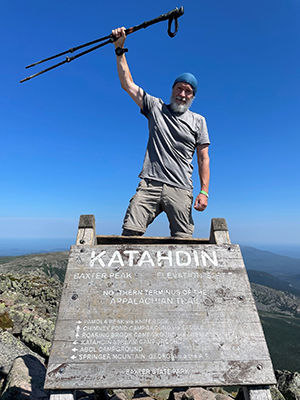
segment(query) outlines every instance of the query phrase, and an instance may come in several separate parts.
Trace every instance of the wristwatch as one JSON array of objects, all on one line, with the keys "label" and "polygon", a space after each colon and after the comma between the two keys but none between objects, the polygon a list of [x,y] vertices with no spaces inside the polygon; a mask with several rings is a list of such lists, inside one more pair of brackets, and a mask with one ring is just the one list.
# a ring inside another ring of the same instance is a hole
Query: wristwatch
[{"label": "wristwatch", "polygon": [[128,52],[128,49],[126,48],[117,47],[115,50],[115,52],[117,56],[120,56],[126,52]]}]

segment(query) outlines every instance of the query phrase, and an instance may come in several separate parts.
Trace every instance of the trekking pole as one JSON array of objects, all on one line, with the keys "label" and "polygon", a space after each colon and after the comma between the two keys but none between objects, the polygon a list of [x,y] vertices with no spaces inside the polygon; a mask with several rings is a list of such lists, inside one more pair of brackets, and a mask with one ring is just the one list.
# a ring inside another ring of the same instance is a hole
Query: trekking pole
[{"label": "trekking pole", "polygon": [[[71,48],[65,51],[44,59],[35,63],[29,65],[24,68],[28,69],[42,63],[64,55],[70,53],[74,52],[85,47],[101,42],[104,42],[99,44],[76,55],[69,57],[67,56],[65,60],[58,63],[41,71],[30,76],[20,81],[20,83],[27,81],[35,77],[53,69],[59,66],[72,61],[86,54],[117,40],[117,37],[111,34],[95,40],[94,40],[76,47]],[[182,6],[180,9],[176,8],[165,14],[163,14],[151,20],[143,22],[142,24],[134,26],[125,30],[126,36],[139,30],[162,21],[168,20],[168,27],[167,31],[168,35],[172,38],[177,34],[178,30],[178,18],[184,14],[184,9]],[[172,24],[174,20],[174,31],[172,31]]]}]

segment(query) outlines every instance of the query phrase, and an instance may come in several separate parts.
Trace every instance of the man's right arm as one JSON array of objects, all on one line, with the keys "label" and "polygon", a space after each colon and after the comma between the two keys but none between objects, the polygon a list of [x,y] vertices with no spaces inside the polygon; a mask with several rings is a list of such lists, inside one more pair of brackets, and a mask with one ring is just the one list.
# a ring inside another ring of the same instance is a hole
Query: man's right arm
[{"label": "man's right arm", "polygon": [[[126,91],[135,102],[142,110],[143,106],[143,95],[144,91],[138,86],[134,83],[126,60],[125,53],[120,56],[116,55],[117,61],[117,68],[118,74],[122,88]],[[112,31],[112,34],[118,38],[114,43],[115,49],[119,47],[124,48],[124,45],[126,38],[125,28],[124,27],[118,28]]]}]

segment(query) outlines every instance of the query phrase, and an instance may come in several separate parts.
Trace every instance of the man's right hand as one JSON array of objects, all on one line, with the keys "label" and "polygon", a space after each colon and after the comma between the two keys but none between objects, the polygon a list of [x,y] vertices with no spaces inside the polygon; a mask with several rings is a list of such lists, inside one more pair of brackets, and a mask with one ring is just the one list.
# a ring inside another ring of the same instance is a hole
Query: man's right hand
[{"label": "man's right hand", "polygon": [[120,27],[122,28],[119,28],[112,30],[112,35],[118,38],[114,43],[115,48],[119,47],[124,48],[124,44],[126,39],[125,27]]}]

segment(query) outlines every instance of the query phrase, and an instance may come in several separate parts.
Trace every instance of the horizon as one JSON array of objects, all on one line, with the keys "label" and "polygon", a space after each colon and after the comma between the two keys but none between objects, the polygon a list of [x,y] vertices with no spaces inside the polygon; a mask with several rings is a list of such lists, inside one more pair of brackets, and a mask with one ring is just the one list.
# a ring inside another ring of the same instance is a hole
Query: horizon
[{"label": "horizon", "polygon": [[[69,251],[71,246],[75,245],[76,237],[72,238],[41,238],[43,239],[36,238],[28,238],[10,239],[0,238],[0,257],[22,256],[23,255],[46,253],[66,251]],[[271,244],[249,243],[240,243],[232,242],[233,244],[237,244],[242,247],[251,247],[261,251],[271,252],[272,253],[280,256],[284,256],[297,259],[300,259],[300,247],[291,245],[289,246]]]}]

